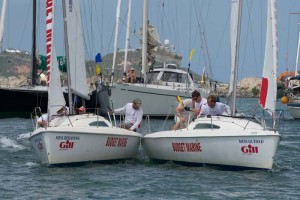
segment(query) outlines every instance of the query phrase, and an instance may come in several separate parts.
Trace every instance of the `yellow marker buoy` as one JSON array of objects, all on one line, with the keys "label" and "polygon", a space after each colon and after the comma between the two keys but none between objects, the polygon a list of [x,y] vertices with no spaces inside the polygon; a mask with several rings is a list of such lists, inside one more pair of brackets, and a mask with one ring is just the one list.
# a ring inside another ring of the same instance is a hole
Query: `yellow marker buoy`
[{"label": "yellow marker buoy", "polygon": [[287,104],[289,100],[290,99],[286,96],[283,96],[281,99],[281,103],[283,104]]}]

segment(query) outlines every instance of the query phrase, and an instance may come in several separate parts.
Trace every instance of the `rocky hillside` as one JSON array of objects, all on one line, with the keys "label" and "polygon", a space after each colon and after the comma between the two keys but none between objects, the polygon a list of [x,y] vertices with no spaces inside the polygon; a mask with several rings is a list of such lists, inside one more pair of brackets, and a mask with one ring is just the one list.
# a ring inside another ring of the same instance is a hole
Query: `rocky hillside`
[{"label": "rocky hillside", "polygon": [[[259,95],[261,80],[260,78],[248,77],[247,77],[243,79],[237,84],[237,96],[240,97],[256,97]],[[226,96],[228,93],[229,88],[229,84],[225,84],[219,83],[217,89],[221,97],[222,96]]]},{"label": "rocky hillside", "polygon": [[[17,87],[23,85],[27,83],[27,79],[31,77],[31,56],[28,52],[10,51],[5,51],[0,53],[0,87]],[[260,78],[255,78],[249,77],[241,80],[238,84],[238,96],[243,97],[255,97],[258,95],[260,87]],[[140,71],[140,61],[141,53],[139,49],[135,51],[129,51],[128,56],[128,66],[136,69],[136,71]],[[108,54],[102,58],[101,68],[102,74],[106,75],[110,73],[112,64],[113,54]],[[123,76],[124,52],[118,52],[117,54],[115,74],[119,78]],[[87,62],[87,69],[88,77],[91,77],[88,82],[93,82],[96,80],[95,71],[95,62],[91,60]],[[228,84],[218,83],[217,87],[218,91],[221,96],[227,96],[229,87]],[[192,72],[193,76],[195,80],[200,80],[200,75],[196,74]]]}]

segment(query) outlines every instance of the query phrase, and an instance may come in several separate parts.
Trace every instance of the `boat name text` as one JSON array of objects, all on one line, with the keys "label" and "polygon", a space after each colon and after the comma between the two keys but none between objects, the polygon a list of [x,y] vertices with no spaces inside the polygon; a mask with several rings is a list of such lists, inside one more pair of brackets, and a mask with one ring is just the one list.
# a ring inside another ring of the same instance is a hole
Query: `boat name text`
[{"label": "boat name text", "polygon": [[56,136],[56,139],[59,140],[80,140],[80,137],[78,136]]},{"label": "boat name text", "polygon": [[172,143],[172,147],[174,152],[202,152],[202,149],[200,143]]},{"label": "boat name text", "polygon": [[264,140],[260,140],[246,139],[242,139],[238,141],[240,142],[238,143],[264,143]]},{"label": "boat name text", "polygon": [[112,137],[108,137],[107,139],[106,146],[111,147],[126,147],[127,145],[128,138],[124,138]]}]

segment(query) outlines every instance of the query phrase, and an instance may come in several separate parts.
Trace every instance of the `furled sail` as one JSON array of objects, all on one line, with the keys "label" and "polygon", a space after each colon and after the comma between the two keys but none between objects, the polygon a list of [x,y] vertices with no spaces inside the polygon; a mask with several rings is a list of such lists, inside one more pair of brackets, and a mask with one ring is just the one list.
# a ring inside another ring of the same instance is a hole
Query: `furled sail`
[{"label": "furled sail", "polygon": [[[163,46],[162,44],[156,29],[154,25],[148,24],[147,29],[148,30],[147,37],[147,58],[149,63],[157,62],[168,63],[176,64],[178,66],[180,65],[182,58],[182,56],[177,54],[176,53],[171,47],[168,42],[170,41],[166,40],[165,44]],[[141,34],[142,36],[142,32],[141,30]],[[148,71],[148,70],[149,69],[145,70]],[[142,40],[141,43],[142,45]]]}]

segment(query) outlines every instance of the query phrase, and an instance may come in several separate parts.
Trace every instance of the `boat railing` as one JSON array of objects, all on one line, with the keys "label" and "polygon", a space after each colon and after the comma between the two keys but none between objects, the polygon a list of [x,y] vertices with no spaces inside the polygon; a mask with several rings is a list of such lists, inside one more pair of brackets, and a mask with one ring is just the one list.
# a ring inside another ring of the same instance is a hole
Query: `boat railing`
[{"label": "boat railing", "polygon": [[151,129],[150,126],[151,128],[150,121],[150,117],[151,116],[147,115],[145,121],[145,123],[147,130],[146,134],[150,134],[151,133]]},{"label": "boat railing", "polygon": [[[122,113],[117,113],[116,115],[116,113],[109,111],[111,112],[107,112],[108,117],[109,121],[112,125],[112,126],[116,128],[117,127],[119,127],[119,129],[124,122],[125,120],[125,115]],[[117,115],[117,118],[116,116]]]},{"label": "boat railing", "polygon": [[33,127],[34,130],[38,128],[38,124],[37,121],[40,116],[42,116],[42,112],[40,107],[36,107],[31,114],[31,118]]}]

